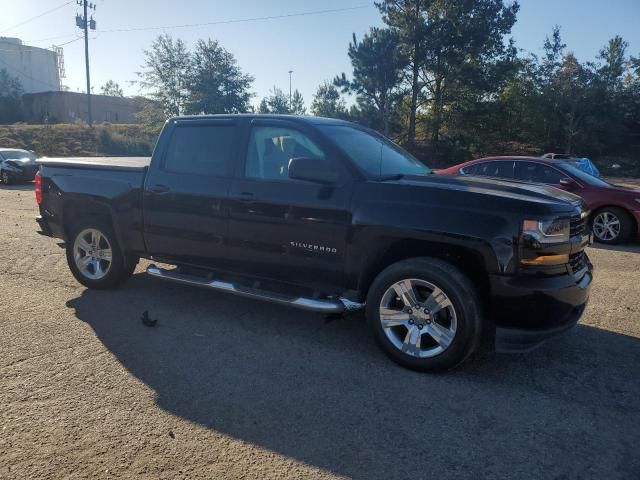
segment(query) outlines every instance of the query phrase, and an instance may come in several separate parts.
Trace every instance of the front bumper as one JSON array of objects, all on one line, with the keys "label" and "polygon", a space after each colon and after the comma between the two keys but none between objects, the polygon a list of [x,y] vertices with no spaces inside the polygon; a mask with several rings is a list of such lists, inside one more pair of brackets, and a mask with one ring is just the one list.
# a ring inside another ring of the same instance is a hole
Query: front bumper
[{"label": "front bumper", "polygon": [[25,167],[15,167],[11,169],[7,169],[7,171],[10,176],[12,181],[17,182],[28,182],[33,181],[36,174],[38,170],[38,167],[27,166]]},{"label": "front bumper", "polygon": [[574,326],[582,316],[588,301],[593,275],[592,265],[587,261],[587,267],[577,275],[568,273],[551,277],[505,276],[497,275],[491,276],[491,284],[493,300],[492,315],[495,325],[495,350],[501,352],[526,352],[539,346],[546,340],[562,333]]},{"label": "front bumper", "polygon": [[632,213],[635,218],[636,222],[637,230],[636,234],[636,238],[639,238],[640,240],[640,211],[633,211]]},{"label": "front bumper", "polygon": [[576,307],[572,310],[555,326],[538,329],[496,327],[495,344],[495,351],[502,353],[524,353],[535,349],[542,345],[545,341],[561,334],[570,329],[577,324],[583,313],[586,307],[586,301],[585,304]]}]

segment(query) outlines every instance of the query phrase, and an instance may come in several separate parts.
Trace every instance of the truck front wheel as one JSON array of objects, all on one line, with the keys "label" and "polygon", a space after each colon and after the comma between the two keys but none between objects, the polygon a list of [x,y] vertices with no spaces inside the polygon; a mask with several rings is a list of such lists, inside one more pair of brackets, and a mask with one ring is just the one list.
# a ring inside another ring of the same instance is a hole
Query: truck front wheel
[{"label": "truck front wheel", "polygon": [[69,267],[75,278],[86,287],[94,289],[105,289],[115,287],[123,283],[133,274],[137,261],[124,255],[118,243],[112,228],[109,224],[98,219],[81,221],[72,228],[66,242],[66,254]]},{"label": "truck front wheel", "polygon": [[419,371],[438,371],[452,368],[464,361],[475,349],[481,336],[482,310],[479,297],[471,281],[457,267],[438,259],[422,257],[402,261],[390,266],[380,273],[371,286],[367,298],[366,316],[377,342],[390,358],[404,366]]}]

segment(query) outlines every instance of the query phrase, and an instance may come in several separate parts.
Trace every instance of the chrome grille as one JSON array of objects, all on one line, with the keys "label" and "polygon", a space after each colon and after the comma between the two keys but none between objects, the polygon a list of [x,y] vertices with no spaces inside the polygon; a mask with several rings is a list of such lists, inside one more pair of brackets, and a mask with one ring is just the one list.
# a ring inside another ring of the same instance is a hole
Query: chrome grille
[{"label": "chrome grille", "polygon": [[570,218],[570,233],[571,237],[588,233],[588,229],[587,220],[588,216],[575,215]]},{"label": "chrome grille", "polygon": [[573,272],[575,273],[580,271],[587,267],[587,262],[586,255],[584,251],[576,253],[569,255],[569,264]]}]

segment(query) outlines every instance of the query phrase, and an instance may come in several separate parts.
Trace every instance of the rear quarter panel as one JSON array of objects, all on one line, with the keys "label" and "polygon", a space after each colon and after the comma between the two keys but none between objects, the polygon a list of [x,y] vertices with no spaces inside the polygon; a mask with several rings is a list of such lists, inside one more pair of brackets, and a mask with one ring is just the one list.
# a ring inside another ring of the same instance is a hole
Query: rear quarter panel
[{"label": "rear quarter panel", "polygon": [[139,253],[145,252],[142,227],[143,214],[142,209],[142,187],[146,170],[97,168],[85,169],[81,167],[50,166],[42,165],[41,170],[43,197],[41,208],[41,215],[46,218],[57,236],[63,236],[66,228],[83,216],[100,215],[108,214],[112,223],[119,242],[125,251]]}]

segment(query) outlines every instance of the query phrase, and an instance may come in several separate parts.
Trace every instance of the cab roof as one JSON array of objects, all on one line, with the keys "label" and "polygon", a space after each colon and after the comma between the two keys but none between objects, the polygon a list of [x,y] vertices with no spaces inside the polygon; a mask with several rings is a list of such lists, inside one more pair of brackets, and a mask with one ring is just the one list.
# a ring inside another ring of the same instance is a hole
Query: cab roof
[{"label": "cab roof", "polygon": [[246,118],[253,119],[272,120],[284,120],[292,122],[316,125],[355,125],[354,123],[343,120],[332,118],[321,117],[301,115],[277,114],[262,114],[249,113],[245,114],[227,114],[205,115],[197,115],[172,117],[170,120],[190,120],[223,119]]},{"label": "cab roof", "polygon": [[534,161],[538,162],[555,164],[560,163],[566,163],[568,159],[553,159],[544,157],[532,156],[505,155],[503,156],[493,156],[480,158],[472,160],[466,163],[474,163],[483,161],[500,160],[527,161]]}]

